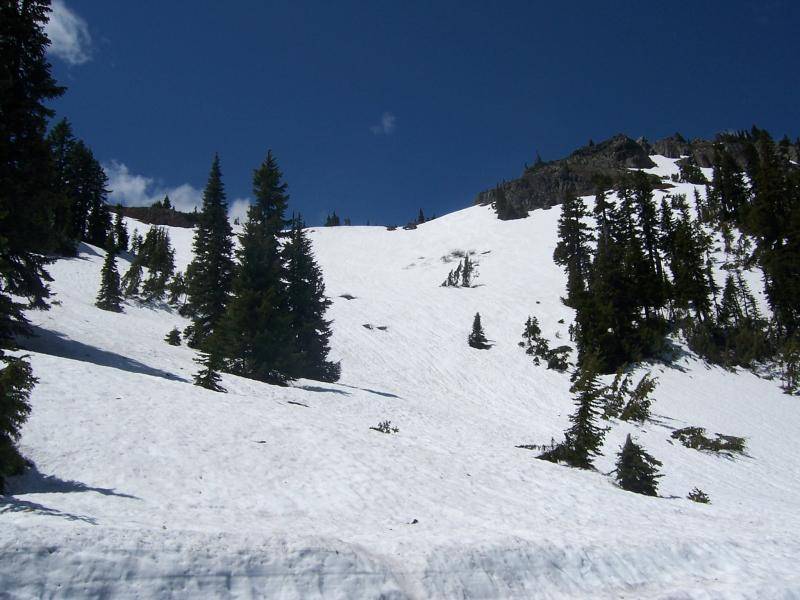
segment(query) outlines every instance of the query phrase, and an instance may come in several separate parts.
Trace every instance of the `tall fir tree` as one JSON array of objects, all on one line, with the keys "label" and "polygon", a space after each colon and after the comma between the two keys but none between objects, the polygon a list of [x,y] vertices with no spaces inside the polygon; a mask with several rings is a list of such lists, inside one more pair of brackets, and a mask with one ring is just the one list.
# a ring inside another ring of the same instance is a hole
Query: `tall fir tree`
[{"label": "tall fir tree", "polygon": [[175,266],[174,261],[174,251],[171,245],[168,232],[165,228],[153,226],[148,231],[143,242],[139,255],[134,259],[134,263],[138,262],[148,269],[148,275],[142,286],[142,293],[145,299],[149,301],[163,299],[167,291],[168,282],[174,273]]},{"label": "tall fir tree", "polygon": [[288,307],[290,312],[290,324],[296,356],[288,375],[292,378],[306,378],[329,382],[338,380],[341,369],[340,364],[326,360],[330,350],[329,342],[331,321],[326,320],[325,314],[331,302],[325,295],[325,289],[322,272],[315,260],[311,244],[305,232],[302,217],[293,220],[290,238],[283,251],[286,266]]},{"label": "tall fir tree", "polygon": [[103,266],[101,272],[101,283],[99,292],[96,301],[96,306],[104,310],[116,312],[122,312],[121,301],[120,277],[117,269],[116,262],[115,253],[113,249],[107,251]]},{"label": "tall fir tree", "polygon": [[564,301],[568,306],[575,307],[582,301],[585,290],[590,264],[590,249],[589,244],[593,238],[590,227],[584,222],[587,212],[584,201],[573,194],[567,194],[561,207],[562,211],[558,226],[558,242],[553,255],[555,263],[566,268],[567,276],[567,296]]},{"label": "tall fir tree", "polygon": [[254,201],[249,207],[247,221],[239,238],[240,246],[236,253],[238,264],[233,284],[233,295],[215,333],[215,340],[231,371],[240,375],[272,383],[285,383],[295,362],[286,285],[286,271],[282,261],[280,242],[287,223],[284,217],[288,202],[287,186],[282,180],[282,175],[273,154],[270,150],[263,164],[254,171]]},{"label": "tall fir tree", "polygon": [[55,189],[51,148],[45,137],[48,119],[54,112],[44,103],[61,95],[64,90],[52,77],[46,55],[48,40],[44,30],[49,11],[49,2],[45,0],[5,0],[0,3],[0,165],[0,360],[6,364],[0,373],[0,489],[6,476],[19,473],[26,465],[15,445],[29,411],[28,398],[35,381],[29,364],[24,359],[6,356],[3,350],[14,346],[15,335],[31,333],[23,312],[25,308],[45,309],[50,292],[47,283],[51,280],[45,268],[48,261],[42,254],[58,249],[59,238],[53,225],[58,199]]},{"label": "tall fir tree", "polygon": [[228,219],[228,207],[222,179],[219,157],[215,154],[203,196],[203,202],[198,225],[195,230],[193,246],[194,258],[186,270],[187,290],[187,303],[186,312],[191,315],[192,323],[189,345],[195,347],[203,347],[222,317],[230,298],[234,273],[232,229]]}]

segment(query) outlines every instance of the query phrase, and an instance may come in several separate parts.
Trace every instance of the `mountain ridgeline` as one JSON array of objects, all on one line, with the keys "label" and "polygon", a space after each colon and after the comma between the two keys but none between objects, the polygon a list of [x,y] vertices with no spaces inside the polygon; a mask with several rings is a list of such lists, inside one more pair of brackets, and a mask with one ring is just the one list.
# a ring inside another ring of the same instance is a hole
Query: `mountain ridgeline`
[{"label": "mountain ridgeline", "polygon": [[[655,167],[650,155],[662,155],[669,158],[685,158],[680,162],[688,168],[693,166],[707,168],[713,167],[715,155],[722,150],[729,155],[741,170],[746,170],[753,160],[752,144],[754,132],[721,133],[713,140],[697,139],[689,141],[678,133],[651,143],[644,138],[633,139],[621,133],[599,143],[590,142],[564,158],[545,162],[538,156],[533,165],[527,166],[519,178],[502,182],[493,188],[480,192],[474,200],[475,205],[495,205],[502,220],[525,217],[529,210],[549,207],[560,204],[567,193],[582,196],[595,193],[598,179],[610,181],[612,186],[630,169],[643,169]],[[778,144],[778,149],[790,160],[800,164],[800,138],[792,142],[785,136]],[[654,187],[663,187],[661,181],[653,177]],[[695,183],[705,183],[698,179]]]}]

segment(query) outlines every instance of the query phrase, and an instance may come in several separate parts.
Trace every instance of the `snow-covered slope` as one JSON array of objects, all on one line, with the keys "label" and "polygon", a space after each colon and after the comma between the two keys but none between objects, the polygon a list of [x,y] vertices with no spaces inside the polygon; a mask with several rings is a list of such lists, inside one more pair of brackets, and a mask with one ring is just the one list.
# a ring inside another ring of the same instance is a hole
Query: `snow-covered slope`
[{"label": "snow-covered slope", "polygon": [[[47,312],[30,314],[40,336],[27,343],[38,382],[20,446],[37,468],[11,482],[11,496],[0,497],[0,597],[381,597],[800,598],[795,559],[800,553],[800,470],[793,446],[800,423],[799,400],[782,394],[777,382],[707,366],[688,355],[672,365],[649,366],[658,379],[653,421],[642,427],[612,420],[598,472],[584,472],[536,460],[533,453],[514,446],[558,439],[572,410],[568,376],[534,365],[517,345],[527,315],[536,315],[551,343],[569,343],[567,328],[574,314],[560,302],[566,277],[552,261],[559,209],[533,211],[528,219],[501,223],[487,207],[471,207],[407,231],[370,227],[319,228],[310,234],[333,302],[333,358],[342,361],[342,380],[335,385],[303,380],[286,389],[223,375],[228,394],[213,393],[191,385],[194,352],[162,342],[166,332],[187,322],[169,309],[127,304],[123,315],[94,308],[103,251],[85,245],[78,258],[59,261],[50,267],[59,304]],[[608,476],[621,443],[630,432],[664,465],[659,499],[620,491]],[[691,425],[747,438],[747,456],[732,459],[701,453],[670,442],[671,429]],[[474,289],[440,288],[458,250],[475,250],[480,276]],[[465,340],[477,310],[495,347],[488,351],[469,349]],[[171,229],[181,269],[190,259],[191,231]],[[701,505],[684,499],[695,485],[710,494],[712,505]],[[400,431],[388,436],[368,428],[389,419]],[[659,175],[675,170],[672,160],[657,158]]]}]

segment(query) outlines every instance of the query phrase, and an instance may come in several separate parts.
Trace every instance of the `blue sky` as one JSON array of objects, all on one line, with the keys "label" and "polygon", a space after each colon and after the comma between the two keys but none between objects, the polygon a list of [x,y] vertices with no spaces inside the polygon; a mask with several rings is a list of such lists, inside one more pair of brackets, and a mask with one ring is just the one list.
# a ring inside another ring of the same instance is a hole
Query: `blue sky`
[{"label": "blue sky", "polygon": [[51,59],[56,77],[70,89],[54,106],[60,116],[67,116],[109,171],[115,198],[140,203],[168,192],[185,208],[198,200],[214,153],[219,152],[230,203],[250,197],[252,172],[272,147],[289,185],[291,209],[302,212],[310,224],[318,224],[330,210],[352,218],[353,223],[405,223],[419,210],[440,214],[470,205],[478,191],[517,176],[538,151],[545,160],[561,157],[591,139],[600,140],[619,132],[655,139],[676,131],[690,137],[709,136],[720,130],[746,128],[755,123],[778,136],[800,134],[800,78],[796,76],[800,44],[800,3],[791,1],[551,2],[422,2],[176,1],[98,2],[94,0],[54,0]]}]

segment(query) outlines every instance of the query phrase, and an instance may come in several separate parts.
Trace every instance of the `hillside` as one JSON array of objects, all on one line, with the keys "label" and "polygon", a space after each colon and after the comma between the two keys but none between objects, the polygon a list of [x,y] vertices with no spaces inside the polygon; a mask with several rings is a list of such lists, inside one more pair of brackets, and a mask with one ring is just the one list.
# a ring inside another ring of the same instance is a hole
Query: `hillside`
[{"label": "hillside", "polygon": [[[20,447],[36,468],[10,482],[10,495],[0,497],[0,596],[375,598],[532,597],[553,598],[791,598],[800,595],[795,556],[800,555],[800,470],[792,442],[800,424],[800,402],[782,393],[776,381],[710,366],[684,351],[671,363],[641,366],[658,377],[652,420],[643,426],[612,420],[597,472],[580,471],[534,459],[535,453],[514,446],[558,439],[572,410],[569,376],[535,365],[517,345],[527,316],[534,314],[551,343],[569,344],[568,327],[574,313],[561,303],[566,277],[552,259],[560,207],[533,211],[527,219],[499,221],[489,206],[473,206],[407,231],[372,227],[315,228],[310,234],[333,304],[332,359],[342,361],[342,378],[336,385],[302,380],[285,389],[223,374],[224,395],[191,385],[195,352],[164,343],[166,332],[188,323],[169,308],[127,303],[121,315],[93,307],[104,251],[84,244],[77,258],[59,260],[49,268],[58,302],[49,312],[29,313],[39,335],[25,344],[38,381]],[[628,432],[664,463],[659,499],[623,492],[607,475]],[[690,425],[747,438],[747,455],[730,458],[687,449],[670,438],[672,430]],[[474,289],[442,288],[456,251],[475,251],[479,275]],[[487,352],[468,348],[465,339],[477,310],[495,346]],[[181,271],[191,259],[191,229],[169,228]],[[663,178],[677,171],[674,159],[651,155],[650,173]],[[710,494],[711,505],[694,504],[685,497],[695,485]],[[389,419],[400,431],[386,436],[369,428]],[[759,275],[750,272],[751,288],[760,290]],[[674,184],[691,197],[694,185]],[[129,231],[147,227],[128,218]]]}]

